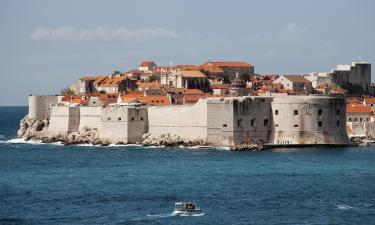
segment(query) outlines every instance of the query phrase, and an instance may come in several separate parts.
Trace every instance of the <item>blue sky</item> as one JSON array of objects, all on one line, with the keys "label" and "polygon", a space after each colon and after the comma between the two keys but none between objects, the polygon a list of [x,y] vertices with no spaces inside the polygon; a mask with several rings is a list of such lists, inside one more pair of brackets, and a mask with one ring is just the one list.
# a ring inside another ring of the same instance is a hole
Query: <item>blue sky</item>
[{"label": "blue sky", "polygon": [[32,94],[54,94],[83,75],[93,75],[108,74],[115,70],[125,70],[136,68],[142,60],[154,60],[158,65],[181,64],[200,64],[209,60],[237,60],[246,61],[254,65],[256,73],[288,73],[292,74],[317,71],[330,71],[336,64],[347,63],[361,59],[371,63],[375,62],[375,1],[325,1],[321,0],[309,1],[236,1],[200,1],[196,0],[184,1],[138,1],[38,1],[30,0],[26,1],[1,0],[0,5],[0,105],[27,105],[27,95]]}]

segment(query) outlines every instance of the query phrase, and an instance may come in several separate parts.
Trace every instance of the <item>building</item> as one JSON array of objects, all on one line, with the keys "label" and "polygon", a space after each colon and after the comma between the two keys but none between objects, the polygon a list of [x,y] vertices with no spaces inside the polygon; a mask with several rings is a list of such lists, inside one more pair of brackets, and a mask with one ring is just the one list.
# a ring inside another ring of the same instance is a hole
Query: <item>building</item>
[{"label": "building", "polygon": [[[223,62],[215,61],[217,62],[210,61],[208,62],[201,65],[201,68],[205,69],[209,68],[213,68],[217,74],[220,74],[222,70],[223,71],[225,76],[231,81],[235,79],[237,71],[241,75],[239,76],[245,80],[248,80],[250,76],[254,76],[254,66],[248,63],[244,62]],[[221,70],[219,70],[215,68],[219,68]]]},{"label": "building", "polygon": [[331,78],[330,73],[322,72],[312,72],[314,73],[310,73],[303,76],[312,83],[312,87],[315,88],[322,85],[327,85],[331,84]]},{"label": "building", "polygon": [[213,95],[217,95],[221,96],[224,95],[228,95],[229,93],[230,87],[231,89],[231,84],[211,84],[211,88],[213,92]]},{"label": "building", "polygon": [[370,122],[371,117],[372,115],[372,111],[370,106],[365,106],[361,104],[347,104],[346,110],[347,114],[347,122]]},{"label": "building", "polygon": [[[47,135],[64,135],[74,132],[78,132],[80,128],[85,127],[97,129],[101,139],[114,143],[138,143],[142,140],[142,136],[146,133],[156,137],[167,134],[177,135],[186,141],[200,142],[208,145],[234,147],[239,145],[257,142],[262,142],[268,145],[348,145],[349,141],[346,131],[345,122],[345,99],[340,97],[318,96],[314,95],[306,96],[284,96],[276,97],[272,96],[266,97],[257,96],[235,97],[212,97],[200,98],[195,104],[175,105],[170,105],[166,96],[144,96],[142,92],[132,91],[118,98],[117,104],[113,104],[106,107],[82,107],[62,105],[53,105],[49,108],[50,114],[36,112],[45,109],[38,104],[45,99],[30,95],[29,100],[35,103],[29,105],[30,116],[43,117],[47,114],[50,121],[47,131]],[[34,101],[39,98],[39,103]]]},{"label": "building", "polygon": [[95,86],[94,83],[96,80],[104,78],[106,76],[98,76],[94,77],[86,76],[87,77],[82,77],[75,83],[70,86],[70,88],[73,92],[73,93],[78,95],[81,94],[86,94],[93,93],[97,91]]},{"label": "building", "polygon": [[99,82],[95,84],[95,81],[94,83],[98,92],[111,93],[117,93],[122,92],[128,90],[132,90],[136,89],[136,80],[132,78],[130,78],[123,76],[115,76],[111,75],[111,76],[104,78],[106,79],[101,79],[100,82]]},{"label": "building", "polygon": [[139,71],[147,72],[150,71],[151,71],[158,66],[156,64],[154,61],[145,61],[143,62],[139,65]]},{"label": "building", "polygon": [[238,71],[236,74],[235,80],[234,78],[231,84],[231,88],[230,86],[229,92],[231,96],[245,96],[249,95],[250,91],[250,89],[246,88],[246,83],[240,76]]},{"label": "building", "polygon": [[346,127],[349,137],[362,137],[360,138],[366,137],[371,138],[375,138],[375,124],[372,118],[373,113],[370,106],[366,106],[362,104],[358,103],[350,103],[348,104],[347,105],[347,118]]},{"label": "building", "polygon": [[364,93],[368,93],[370,91],[371,81],[371,64],[367,62],[353,62],[351,65],[347,64],[343,64],[337,65],[336,69],[332,70],[330,74],[331,78],[331,82],[342,86],[346,89],[352,94]]},{"label": "building", "polygon": [[363,103],[365,106],[370,107],[371,107],[371,109],[374,113],[375,111],[375,97],[371,97],[373,98],[364,98]]},{"label": "building", "polygon": [[300,75],[281,75],[280,77],[276,79],[273,83],[277,83],[281,84],[283,88],[288,90],[292,90],[295,92],[299,92],[303,93],[308,94],[312,93],[313,90],[311,81],[308,80],[304,77]]},{"label": "building", "polygon": [[202,73],[203,72],[198,71],[178,70],[180,71],[175,71],[168,73],[164,73],[160,75],[162,85],[166,85],[178,88],[195,89],[199,89],[205,92],[206,92],[210,91],[209,80],[208,82],[207,76]]}]

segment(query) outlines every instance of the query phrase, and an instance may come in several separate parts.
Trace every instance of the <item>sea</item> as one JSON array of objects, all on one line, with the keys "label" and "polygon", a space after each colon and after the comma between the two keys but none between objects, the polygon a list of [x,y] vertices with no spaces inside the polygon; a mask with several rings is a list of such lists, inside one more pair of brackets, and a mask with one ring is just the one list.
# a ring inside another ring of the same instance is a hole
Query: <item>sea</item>
[{"label": "sea", "polygon": [[[17,224],[85,224],[89,225],[100,224],[234,224],[371,224],[375,224],[375,149],[371,147],[299,148],[284,148],[255,152],[231,152],[224,148],[143,147],[134,145],[100,147],[96,146],[64,146],[60,143],[45,144],[15,139],[20,119],[27,114],[27,107],[0,107],[0,224],[12,225]],[[175,203],[181,201],[194,201],[203,212],[195,216],[174,216],[172,212]]]}]

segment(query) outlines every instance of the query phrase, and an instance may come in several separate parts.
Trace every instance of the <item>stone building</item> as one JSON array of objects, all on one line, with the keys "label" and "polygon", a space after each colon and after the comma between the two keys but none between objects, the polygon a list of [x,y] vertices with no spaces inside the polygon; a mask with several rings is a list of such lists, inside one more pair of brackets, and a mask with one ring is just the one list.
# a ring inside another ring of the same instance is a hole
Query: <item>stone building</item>
[{"label": "stone building", "polygon": [[40,99],[39,103],[29,105],[30,116],[49,119],[48,135],[65,135],[72,132],[78,132],[83,126],[98,130],[99,138],[114,143],[135,143],[141,141],[143,134],[148,133],[154,136],[158,136],[164,134],[177,135],[187,141],[200,141],[208,145],[233,147],[238,145],[256,142],[261,142],[271,145],[344,145],[349,143],[345,125],[345,99],[339,97],[319,96],[312,95],[308,96],[288,96],[276,97],[272,96],[266,97],[257,96],[235,97],[214,97],[200,98],[196,104],[174,105],[150,105],[146,107],[138,103],[100,107],[85,107],[53,105],[49,108],[48,118],[42,113],[34,113],[46,105],[48,99],[34,97],[29,100]]},{"label": "stone building", "polygon": [[[234,80],[237,72],[241,75],[239,76],[245,80],[248,80],[250,76],[254,76],[254,66],[251,65],[245,62],[223,62],[215,61],[217,62],[210,61],[201,65],[201,68],[218,68],[223,71],[225,76],[227,76],[230,81]],[[218,70],[214,71],[220,72],[222,72]]]},{"label": "stone building", "polygon": [[208,82],[207,76],[202,73],[203,72],[198,71],[178,70],[179,71],[175,71],[168,73],[162,73],[160,77],[161,79],[161,83],[162,85],[166,85],[178,88],[195,89],[199,89],[205,92],[206,92],[210,91],[209,80]]},{"label": "stone building", "polygon": [[142,62],[139,66],[139,71],[146,72],[151,71],[158,66],[156,64],[154,61],[146,61]]},{"label": "stone building", "polygon": [[100,84],[97,84],[96,88],[98,92],[113,93],[117,93],[122,92],[128,90],[132,90],[136,89],[136,82],[138,82],[134,79],[123,76],[114,76],[110,76],[105,78],[106,79],[101,80]]},{"label": "stone building", "polygon": [[372,114],[372,110],[370,106],[365,106],[361,104],[348,104],[346,108],[347,116],[347,122],[370,122],[370,121]]},{"label": "stone building", "polygon": [[313,90],[311,81],[307,80],[307,79],[300,75],[281,75],[280,77],[275,80],[274,81],[273,83],[282,85],[284,89],[296,91],[294,92],[302,92],[306,94],[308,94],[312,93]]},{"label": "stone building", "polygon": [[349,90],[349,93],[368,93],[371,83],[371,64],[367,62],[354,62],[350,65],[348,64],[344,64],[337,65],[336,69],[333,70],[330,75],[331,77],[331,82],[340,85]]},{"label": "stone building", "polygon": [[365,106],[370,107],[371,107],[371,109],[374,113],[375,111],[375,97],[371,97],[373,98],[364,98],[363,103]]},{"label": "stone building", "polygon": [[246,82],[241,78],[240,77],[239,72],[237,72],[236,75],[235,79],[232,81],[231,86],[229,90],[229,94],[233,96],[245,96],[249,95],[250,91],[250,89],[246,88]]},{"label": "stone building", "polygon": [[291,96],[275,97],[271,104],[272,110],[273,133],[271,140],[273,144],[292,145],[300,145],[305,144],[309,145],[320,144],[348,144],[349,142],[346,131],[345,116],[346,118],[346,105],[344,97],[332,97],[316,95],[311,95],[307,96]]}]

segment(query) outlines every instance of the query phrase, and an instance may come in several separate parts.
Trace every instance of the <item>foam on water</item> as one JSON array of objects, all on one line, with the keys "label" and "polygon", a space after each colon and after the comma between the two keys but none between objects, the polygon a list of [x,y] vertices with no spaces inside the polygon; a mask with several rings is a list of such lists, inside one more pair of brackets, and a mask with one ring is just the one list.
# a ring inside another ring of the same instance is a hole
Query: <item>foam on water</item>
[{"label": "foam on water", "polygon": [[3,141],[0,141],[0,143],[15,144],[45,144],[41,142],[43,141],[35,140],[28,140],[16,138],[14,139],[7,140]]},{"label": "foam on water", "polygon": [[147,217],[152,218],[164,218],[176,216],[176,215],[172,213],[167,213],[169,214],[148,214]]},{"label": "foam on water", "polygon": [[44,144],[53,145],[61,146],[65,145],[61,142],[58,142],[44,143],[40,140],[28,140],[17,138],[13,139],[11,139],[3,141],[0,141],[0,143],[11,144],[27,144],[40,145]]},{"label": "foam on water", "polygon": [[346,210],[354,208],[354,207],[349,205],[343,204],[335,204],[336,207],[341,210]]}]

